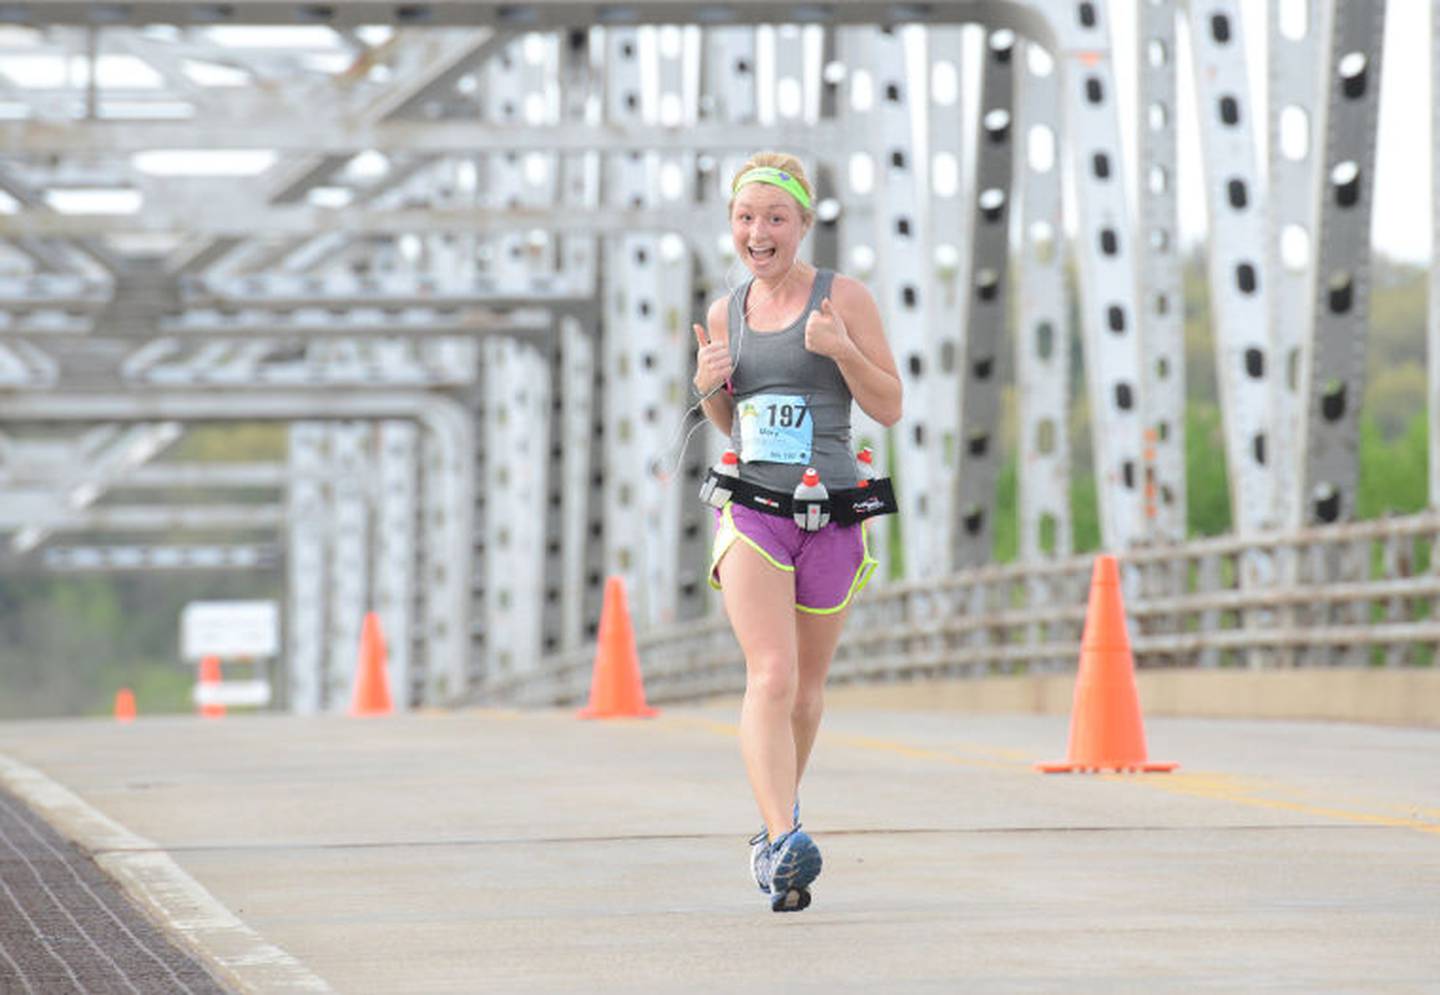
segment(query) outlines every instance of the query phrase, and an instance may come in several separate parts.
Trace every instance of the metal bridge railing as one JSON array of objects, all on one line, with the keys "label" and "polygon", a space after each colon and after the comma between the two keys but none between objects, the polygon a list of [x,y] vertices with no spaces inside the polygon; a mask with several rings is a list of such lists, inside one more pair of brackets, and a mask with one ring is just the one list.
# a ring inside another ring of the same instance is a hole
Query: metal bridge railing
[{"label": "metal bridge railing", "polygon": [[[1440,641],[1440,565],[1433,553],[1440,527],[1440,512],[1426,513],[1249,537],[1221,537],[1129,551],[1120,560],[1132,645],[1138,667],[1406,666],[1431,664]],[[966,677],[1063,671],[1076,666],[1093,557],[1079,555],[1045,562],[989,565],[926,582],[896,584],[868,591],[856,601],[832,668],[833,682],[886,682],[938,676]],[[652,701],[677,701],[742,690],[745,680],[742,658],[723,616],[636,633],[647,696]],[[534,672],[491,682],[481,689],[480,699],[492,704],[573,705],[587,700],[594,652],[588,648],[544,658]]]}]

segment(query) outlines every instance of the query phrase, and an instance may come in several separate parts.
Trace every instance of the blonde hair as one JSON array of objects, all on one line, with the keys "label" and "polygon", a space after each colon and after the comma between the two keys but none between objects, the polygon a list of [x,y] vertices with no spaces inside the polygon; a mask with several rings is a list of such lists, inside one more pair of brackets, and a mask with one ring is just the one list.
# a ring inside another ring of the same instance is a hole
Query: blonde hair
[{"label": "blonde hair", "polygon": [[[786,153],[767,151],[754,153],[732,178],[730,187],[731,193],[729,210],[733,210],[735,194],[734,186],[745,173],[757,167],[772,167],[783,171],[794,177],[806,191],[813,205],[816,201],[814,188],[805,172],[803,164],[796,156]],[[803,223],[807,226],[814,220],[814,210],[800,205],[797,200],[797,207],[801,211]]]}]

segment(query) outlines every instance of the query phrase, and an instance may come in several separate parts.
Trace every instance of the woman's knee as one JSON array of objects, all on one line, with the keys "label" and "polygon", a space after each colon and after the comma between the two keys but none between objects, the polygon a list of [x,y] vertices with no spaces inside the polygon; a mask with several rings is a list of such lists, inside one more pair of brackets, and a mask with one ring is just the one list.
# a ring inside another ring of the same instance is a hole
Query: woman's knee
[{"label": "woman's knee", "polygon": [[798,687],[794,703],[792,707],[792,716],[796,719],[810,721],[818,721],[823,711],[824,701],[823,686],[806,687],[802,685]]},{"label": "woman's knee", "polygon": [[794,706],[797,690],[797,676],[795,662],[781,654],[748,660],[746,692],[747,696],[755,696],[768,702]]}]

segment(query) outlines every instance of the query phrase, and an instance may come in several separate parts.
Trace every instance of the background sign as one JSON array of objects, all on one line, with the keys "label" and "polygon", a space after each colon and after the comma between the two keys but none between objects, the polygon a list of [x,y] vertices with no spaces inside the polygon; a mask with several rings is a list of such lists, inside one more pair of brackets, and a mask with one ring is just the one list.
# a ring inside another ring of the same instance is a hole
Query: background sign
[{"label": "background sign", "polygon": [[209,656],[228,658],[268,658],[278,655],[279,613],[276,601],[229,601],[191,602],[183,609],[181,619],[181,656],[188,660]]}]

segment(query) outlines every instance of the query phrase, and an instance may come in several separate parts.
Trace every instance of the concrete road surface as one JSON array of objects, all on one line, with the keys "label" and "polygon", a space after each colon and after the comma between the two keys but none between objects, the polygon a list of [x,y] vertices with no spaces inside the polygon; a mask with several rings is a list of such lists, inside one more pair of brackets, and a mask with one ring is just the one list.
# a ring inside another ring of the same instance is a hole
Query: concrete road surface
[{"label": "concrete road surface", "polygon": [[86,843],[152,914],[238,990],[427,993],[432,992],[1440,992],[1440,730],[1163,719],[1147,723],[1151,759],[1180,761],[1176,774],[1044,776],[1030,763],[1064,758],[1067,719],[833,710],[802,790],[803,820],[825,853],[812,908],[801,914],[773,915],[749,878],[747,838],[759,824],[738,757],[734,709],[670,709],[654,720],[583,722],[568,713],[475,711],[362,720],[273,717],[0,724],[0,777],[67,833]]}]

